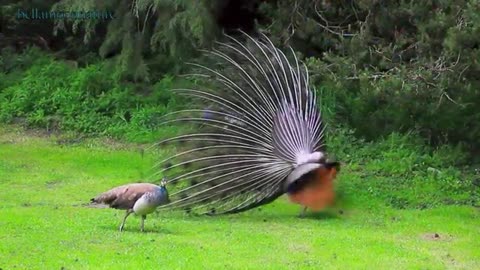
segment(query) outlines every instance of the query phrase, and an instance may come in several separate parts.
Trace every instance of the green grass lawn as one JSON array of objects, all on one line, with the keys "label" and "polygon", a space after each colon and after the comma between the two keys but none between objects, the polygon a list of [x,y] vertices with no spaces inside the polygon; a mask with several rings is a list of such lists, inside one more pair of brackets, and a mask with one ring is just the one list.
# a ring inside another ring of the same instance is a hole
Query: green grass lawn
[{"label": "green grass lawn", "polygon": [[[153,162],[160,153],[147,152],[142,156],[135,145],[124,145],[103,140],[85,140],[78,144],[64,144],[56,138],[27,135],[23,131],[0,129],[0,269],[262,269],[480,269],[480,212],[478,208],[465,206],[440,206],[423,210],[390,208],[372,198],[365,204],[365,196],[357,198],[355,192],[350,190],[344,194],[348,202],[322,213],[312,214],[302,219],[297,217],[300,207],[289,204],[284,197],[267,206],[242,214],[218,217],[190,216],[183,213],[162,212],[149,216],[145,223],[146,233],[139,232],[139,217],[128,218],[125,233],[117,232],[124,211],[85,207],[90,198],[116,185],[148,179]],[[350,170],[347,164],[338,179],[342,183],[358,177],[359,170]]]}]

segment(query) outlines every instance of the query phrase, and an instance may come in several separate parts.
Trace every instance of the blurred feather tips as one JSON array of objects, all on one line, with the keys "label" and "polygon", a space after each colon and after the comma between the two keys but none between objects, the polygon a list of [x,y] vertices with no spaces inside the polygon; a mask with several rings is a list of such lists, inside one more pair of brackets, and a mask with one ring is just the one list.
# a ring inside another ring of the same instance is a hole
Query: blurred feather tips
[{"label": "blurred feather tips", "polygon": [[208,77],[210,88],[201,90],[195,89],[176,89],[178,93],[194,99],[198,107],[172,113],[165,117],[165,123],[186,123],[195,125],[197,132],[184,134],[164,140],[158,144],[176,144],[176,153],[159,162],[157,173],[168,176],[169,183],[177,183],[176,190],[170,195],[171,203],[163,207],[178,208],[208,214],[217,214],[241,212],[272,201],[284,193],[282,183],[295,166],[300,156],[323,150],[323,126],[316,102],[315,92],[310,90],[307,68],[300,63],[292,51],[293,60],[291,64],[284,53],[275,47],[266,36],[256,39],[244,33],[244,43],[228,35],[229,43],[219,43],[219,48],[207,53],[217,61],[213,67],[192,64],[204,72],[203,78]]}]

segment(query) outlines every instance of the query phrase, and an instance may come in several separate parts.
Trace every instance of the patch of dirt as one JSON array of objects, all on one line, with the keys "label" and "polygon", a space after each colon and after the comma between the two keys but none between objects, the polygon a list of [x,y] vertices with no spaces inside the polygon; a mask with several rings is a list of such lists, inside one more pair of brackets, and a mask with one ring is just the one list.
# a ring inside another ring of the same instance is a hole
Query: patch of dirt
[{"label": "patch of dirt", "polygon": [[15,143],[14,140],[10,140],[6,139],[8,140],[0,140],[0,144],[14,144]]},{"label": "patch of dirt", "polygon": [[86,203],[88,204],[83,204],[82,206],[90,208],[98,208],[100,209],[105,208],[109,208],[109,206],[104,204]]},{"label": "patch of dirt", "polygon": [[453,237],[450,235],[437,233],[433,232],[435,233],[426,233],[421,236],[423,238],[421,239],[432,241],[448,241],[452,240]]},{"label": "patch of dirt", "polygon": [[55,129],[41,129],[29,128],[25,128],[24,132],[27,136],[44,138],[46,137],[57,136],[61,134],[59,130]]},{"label": "patch of dirt", "polygon": [[59,185],[60,183],[61,185],[62,180],[51,180],[53,181],[49,181],[45,183],[47,189],[52,189]]},{"label": "patch of dirt", "polygon": [[52,128],[50,129],[28,128],[19,125],[12,124],[14,125],[0,125],[0,144],[13,144],[25,142],[34,139],[46,139],[51,142],[61,146],[66,145],[80,145],[90,147],[103,147],[114,150],[137,150],[141,156],[145,151],[151,147],[153,143],[135,143],[123,142],[110,137],[101,137],[87,136],[83,134],[68,132],[62,132],[61,130]]},{"label": "patch of dirt", "polygon": [[28,202],[24,202],[20,204],[23,207],[42,207],[48,205],[47,203],[43,202],[32,203]]},{"label": "patch of dirt", "polygon": [[290,244],[288,248],[289,250],[293,251],[306,253],[310,253],[311,249],[310,246],[302,244]]},{"label": "patch of dirt", "polygon": [[66,138],[58,138],[56,141],[57,144],[60,145],[71,145],[78,144],[83,142],[83,138],[82,137],[70,138],[64,137]]}]

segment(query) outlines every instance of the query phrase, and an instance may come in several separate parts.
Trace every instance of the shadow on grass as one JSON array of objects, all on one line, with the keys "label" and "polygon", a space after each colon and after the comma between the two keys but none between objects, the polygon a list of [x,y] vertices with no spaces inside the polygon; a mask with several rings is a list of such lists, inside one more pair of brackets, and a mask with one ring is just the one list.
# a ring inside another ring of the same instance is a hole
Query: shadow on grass
[{"label": "shadow on grass", "polygon": [[143,232],[141,231],[139,226],[125,226],[122,232],[119,231],[119,227],[118,226],[114,226],[104,225],[98,227],[107,232],[130,233],[147,234],[172,235],[176,235],[180,234],[176,231],[173,231],[161,226],[157,226],[156,224],[152,224],[151,226],[146,226],[145,231]]},{"label": "shadow on grass", "polygon": [[302,217],[297,217],[300,219],[305,219],[320,220],[339,219],[339,214],[330,211],[326,211],[324,212],[313,212],[307,213]]},{"label": "shadow on grass", "polygon": [[207,221],[211,222],[217,220],[221,222],[250,223],[258,222],[262,223],[267,222],[299,222],[302,220],[313,220],[324,221],[341,219],[342,214],[337,213],[334,209],[320,212],[308,212],[302,217],[299,216],[299,212],[285,211],[269,211],[253,210],[244,213],[225,215],[214,215],[188,214],[180,212],[165,212],[156,214],[154,218],[161,220],[161,219],[180,220],[192,222],[198,221],[200,222]]}]

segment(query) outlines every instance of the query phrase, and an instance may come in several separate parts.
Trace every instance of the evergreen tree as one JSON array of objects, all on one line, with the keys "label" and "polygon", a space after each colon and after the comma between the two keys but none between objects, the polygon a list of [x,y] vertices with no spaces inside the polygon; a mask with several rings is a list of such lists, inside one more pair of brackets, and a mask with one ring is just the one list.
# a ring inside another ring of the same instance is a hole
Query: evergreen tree
[{"label": "evergreen tree", "polygon": [[99,34],[105,31],[99,50],[99,56],[106,58],[114,56],[118,68],[117,72],[123,78],[136,81],[149,80],[150,65],[161,66],[180,67],[185,60],[195,55],[199,48],[207,46],[213,40],[217,30],[212,13],[216,1],[176,0],[138,0],[134,1],[126,0],[109,0],[105,1],[85,0],[63,0],[53,6],[52,11],[111,11],[114,15],[113,20],[91,20],[65,19],[56,21],[54,32],[68,31],[70,27],[73,34],[77,34],[81,31],[84,43],[89,43]]},{"label": "evergreen tree", "polygon": [[360,135],[371,138],[397,131],[417,130],[433,143],[450,142],[464,142],[479,151],[480,124],[480,76],[480,6],[476,0],[464,1],[378,1],[374,0],[352,1],[313,1],[301,0],[295,1],[280,0],[265,2],[260,9],[270,19],[266,31],[280,42],[287,42],[300,49],[307,58],[313,77],[325,96],[332,98],[338,122],[348,122]]}]

